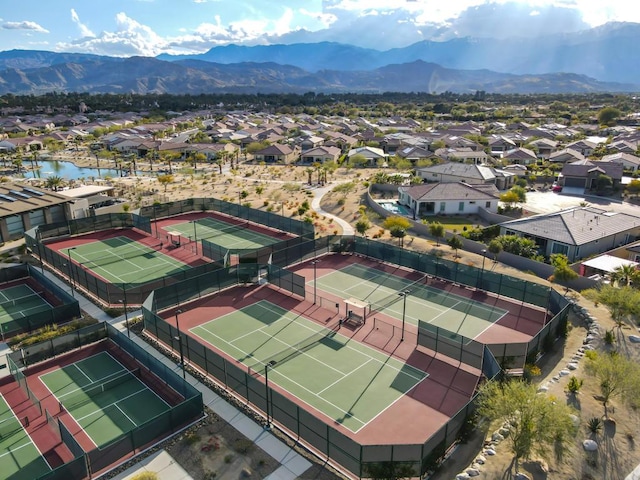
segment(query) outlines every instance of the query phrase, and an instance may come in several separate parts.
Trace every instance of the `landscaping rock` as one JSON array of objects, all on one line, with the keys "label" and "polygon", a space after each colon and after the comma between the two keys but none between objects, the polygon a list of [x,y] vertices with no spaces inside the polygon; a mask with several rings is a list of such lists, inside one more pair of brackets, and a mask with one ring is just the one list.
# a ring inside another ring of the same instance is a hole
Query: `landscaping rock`
[{"label": "landscaping rock", "polygon": [[485,457],[482,455],[478,455],[475,460],[475,463],[482,465],[484,465],[486,462],[486,457]]},{"label": "landscaping rock", "polygon": [[509,436],[510,432],[509,428],[507,427],[503,427],[498,430],[498,433],[504,437],[505,438]]},{"label": "landscaping rock", "polygon": [[247,467],[244,467],[241,471],[241,477],[243,477],[247,478],[251,477],[252,473],[251,469]]},{"label": "landscaping rock", "polygon": [[519,472],[520,473],[516,473],[514,477],[514,480],[531,480],[529,476],[523,473]]},{"label": "landscaping rock", "polygon": [[564,369],[560,371],[559,374],[560,377],[566,376],[570,374],[570,371],[565,369]]},{"label": "landscaping rock", "polygon": [[549,389],[549,388],[546,384],[541,386],[537,389],[538,394],[539,393],[546,393]]},{"label": "landscaping rock", "polygon": [[464,472],[467,473],[469,477],[476,477],[480,475],[480,471],[478,469],[474,468],[469,468]]},{"label": "landscaping rock", "polygon": [[572,371],[577,369],[578,367],[578,363],[574,362],[572,362],[567,365],[567,369]]},{"label": "landscaping rock", "polygon": [[575,427],[579,427],[580,423],[580,419],[578,416],[571,414],[570,417],[572,422]]},{"label": "landscaping rock", "polygon": [[585,451],[591,451],[589,452],[596,451],[598,448],[598,444],[594,440],[588,439],[583,441],[583,447]]},{"label": "landscaping rock", "polygon": [[468,474],[465,472],[466,473],[461,473],[455,476],[456,480],[467,480],[470,478]]},{"label": "landscaping rock", "polygon": [[501,434],[496,432],[492,436],[492,441],[495,442],[500,442],[504,440],[504,438]]},{"label": "landscaping rock", "polygon": [[640,343],[640,336],[636,335],[630,335],[629,337],[629,341],[632,343]]},{"label": "landscaping rock", "polygon": [[484,455],[492,456],[496,455],[496,451],[492,448],[487,448],[489,449],[485,449],[483,453],[484,453]]}]

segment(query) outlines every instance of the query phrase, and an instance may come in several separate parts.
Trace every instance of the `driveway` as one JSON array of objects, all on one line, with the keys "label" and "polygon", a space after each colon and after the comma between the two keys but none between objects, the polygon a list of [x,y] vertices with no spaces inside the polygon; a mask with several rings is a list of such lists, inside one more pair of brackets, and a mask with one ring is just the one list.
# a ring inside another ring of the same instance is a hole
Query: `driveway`
[{"label": "driveway", "polygon": [[546,192],[536,192],[527,192],[527,202],[523,207],[527,212],[536,213],[550,213],[569,208],[578,206],[585,201],[588,205],[612,211],[626,213],[640,217],[640,206],[603,197],[588,195],[579,195],[562,192],[556,193],[550,191]]}]

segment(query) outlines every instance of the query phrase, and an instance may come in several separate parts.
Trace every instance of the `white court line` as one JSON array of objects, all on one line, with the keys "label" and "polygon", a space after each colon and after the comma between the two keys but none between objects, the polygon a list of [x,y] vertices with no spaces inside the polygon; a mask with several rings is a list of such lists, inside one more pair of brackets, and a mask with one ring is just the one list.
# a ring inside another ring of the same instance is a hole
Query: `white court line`
[{"label": "white court line", "polygon": [[15,419],[23,430],[26,436],[29,441],[34,447],[38,453],[42,458],[45,462],[50,470],[53,470],[51,466],[38,447],[32,439],[28,432],[23,428],[22,424],[15,413],[2,394],[0,394],[0,397],[9,409]]},{"label": "white court line", "polygon": [[72,365],[79,371],[89,380],[89,384],[94,383],[94,381],[79,367],[78,367],[77,363],[73,363]]},{"label": "white court line", "polygon": [[[92,416],[98,413],[102,413],[104,415],[105,410],[110,407],[117,407],[118,403],[137,395],[148,390],[147,387],[136,392],[121,398],[117,401],[100,408],[88,414],[76,419],[78,423],[83,420]],[[136,422],[132,422],[133,425],[137,426]],[[75,416],[71,416],[75,419]]]},{"label": "white court line", "polygon": [[[162,402],[170,408],[172,407],[161,397],[154,391],[145,384],[142,380],[138,378],[134,375],[130,375],[137,380],[136,381],[142,385],[157,396]],[[125,370],[129,372],[131,371],[125,367],[121,362],[114,357],[112,356],[110,352],[106,351],[107,352],[101,352],[107,355],[114,361],[118,364]],[[175,392],[178,393],[180,392]]]},{"label": "white court line", "polygon": [[114,405],[127,419],[134,427],[137,427],[137,423],[132,420],[120,407],[116,402]]},{"label": "white court line", "polygon": [[372,360],[370,359],[360,365],[355,369],[345,374],[340,378],[336,380],[315,394],[318,396],[321,396],[323,392],[332,387],[346,378],[350,375],[366,365]]}]

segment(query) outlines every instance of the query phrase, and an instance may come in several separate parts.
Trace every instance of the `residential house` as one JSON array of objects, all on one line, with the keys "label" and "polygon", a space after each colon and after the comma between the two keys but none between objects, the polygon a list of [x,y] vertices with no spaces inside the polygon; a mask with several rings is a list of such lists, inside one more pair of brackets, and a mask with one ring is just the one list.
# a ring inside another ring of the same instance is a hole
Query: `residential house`
[{"label": "residential house", "polygon": [[633,172],[637,172],[640,171],[640,157],[629,153],[625,153],[619,152],[602,157],[597,163],[598,164],[605,162],[615,162],[623,164],[623,170],[629,170]]},{"label": "residential house", "polygon": [[594,142],[587,140],[578,140],[567,145],[567,149],[573,150],[578,152],[585,157],[588,157],[593,154],[594,151],[598,144]]},{"label": "residential house", "polygon": [[523,147],[519,147],[508,151],[503,154],[503,160],[510,164],[531,165],[537,163],[537,157],[535,153],[531,150]]},{"label": "residential house", "polygon": [[483,164],[487,163],[492,158],[485,152],[479,149],[479,151],[464,147],[465,148],[442,148],[438,149],[434,152],[436,156],[446,161],[453,161],[466,163]]},{"label": "residential house", "polygon": [[614,188],[618,186],[621,182],[623,171],[623,167],[622,163],[616,162],[594,162],[586,160],[565,164],[558,178],[558,183],[564,187],[569,187],[583,189],[595,189],[597,186],[597,180],[600,175],[606,175],[612,178]]},{"label": "residential house", "polygon": [[490,153],[495,156],[500,157],[506,152],[513,149],[517,147],[516,143],[508,137],[500,135],[495,135],[489,138],[489,145]]},{"label": "residential house", "polygon": [[623,213],[607,211],[593,207],[575,207],[553,213],[538,215],[505,222],[500,224],[500,235],[516,235],[534,240],[538,246],[540,254],[548,257],[553,254],[561,253],[567,256],[570,262],[574,262],[580,259],[605,252],[613,248],[635,241],[640,234],[640,217]]},{"label": "residential house", "polygon": [[389,157],[381,148],[364,146],[366,147],[360,147],[353,149],[348,152],[347,157],[349,159],[356,155],[360,155],[364,157],[367,161],[367,165],[372,166],[376,166],[380,162],[386,163]]},{"label": "residential house", "polygon": [[424,182],[431,183],[437,182],[446,183],[453,183],[462,182],[474,185],[495,185],[498,189],[503,190],[511,187],[517,178],[516,176],[507,172],[498,174],[494,168],[484,165],[469,164],[454,162],[449,162],[416,169],[416,175],[422,178]]},{"label": "residential house", "polygon": [[537,150],[537,158],[549,160],[550,156],[557,151],[558,143],[557,141],[547,138],[539,138],[529,143],[529,146]]},{"label": "residential house", "polygon": [[288,164],[295,162],[298,158],[299,152],[298,146],[293,148],[288,145],[278,144],[273,144],[263,149],[259,150],[254,153],[254,160],[258,162]]},{"label": "residential house", "polygon": [[324,144],[324,138],[317,136],[309,135],[311,136],[302,137],[298,143],[300,147],[302,152],[313,149],[320,146]]},{"label": "residential house", "polygon": [[622,153],[635,154],[638,150],[638,141],[621,140],[617,140],[619,141],[615,141],[608,145],[608,149],[616,151]]},{"label": "residential house", "polygon": [[0,151],[6,151],[10,152],[19,151],[25,152],[41,150],[44,148],[43,143],[41,139],[36,137],[18,137],[16,138],[7,138],[0,141]]},{"label": "residential house", "polygon": [[461,182],[456,183],[439,183],[408,186],[402,186],[398,188],[399,196],[399,203],[411,209],[415,220],[426,216],[443,215],[460,215],[477,214],[480,208],[495,213],[497,209],[499,200],[498,191],[494,185],[471,185]]},{"label": "residential house", "polygon": [[417,161],[429,159],[434,157],[434,153],[425,148],[417,146],[408,146],[395,153],[400,158],[411,161],[414,165]]},{"label": "residential house", "polygon": [[577,151],[570,149],[562,149],[564,150],[557,151],[550,154],[549,159],[550,162],[567,163],[586,160],[586,157]]},{"label": "residential house", "polygon": [[341,154],[340,148],[333,146],[319,146],[302,152],[300,158],[300,163],[305,164],[309,164],[318,163],[323,164],[327,162],[337,162]]}]

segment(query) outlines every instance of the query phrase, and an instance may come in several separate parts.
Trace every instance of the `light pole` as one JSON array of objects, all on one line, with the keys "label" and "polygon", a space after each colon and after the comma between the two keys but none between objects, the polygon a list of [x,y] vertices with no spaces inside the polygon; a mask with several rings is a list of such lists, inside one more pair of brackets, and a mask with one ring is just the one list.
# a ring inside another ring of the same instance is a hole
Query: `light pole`
[{"label": "light pole", "polygon": [[397,294],[403,298],[402,324],[401,337],[400,341],[404,340],[405,325],[406,311],[406,299],[409,293],[410,293],[409,289],[404,291]]},{"label": "light pole", "polygon": [[483,289],[482,288],[482,284],[484,272],[486,256],[487,249],[482,249],[481,252],[483,256],[482,267],[481,266],[480,283],[479,288]]},{"label": "light pole", "polygon": [[193,220],[189,222],[193,224],[194,237],[195,247],[195,252],[196,256],[198,254],[197,237],[196,227],[197,221],[195,220]]},{"label": "light pole", "polygon": [[69,263],[69,274],[72,286],[72,296],[76,296],[74,295],[75,287],[75,278],[73,274],[72,265],[72,259],[71,252],[77,248],[75,247],[69,247],[67,251]]},{"label": "light pole", "polygon": [[126,298],[126,290],[124,287],[124,283],[123,286],[123,290],[124,298],[118,302],[123,304],[124,313],[125,317],[125,322],[127,333],[128,338],[130,338],[130,329],[128,321],[127,301]]},{"label": "light pole", "polygon": [[178,334],[174,339],[178,340],[179,346],[180,360],[183,376],[183,380],[186,380],[185,366],[184,361],[183,349],[179,324],[179,314],[183,312],[179,308],[175,313],[176,326]]},{"label": "light pole", "polygon": [[270,406],[269,395],[268,374],[269,368],[273,368],[277,363],[274,359],[265,364],[265,389],[266,411],[266,429],[270,428]]},{"label": "light pole", "polygon": [[317,296],[317,265],[320,261],[319,260],[315,260],[311,262],[313,266],[313,280],[314,280],[313,284],[314,292],[313,290],[314,295],[313,304],[316,304]]}]

